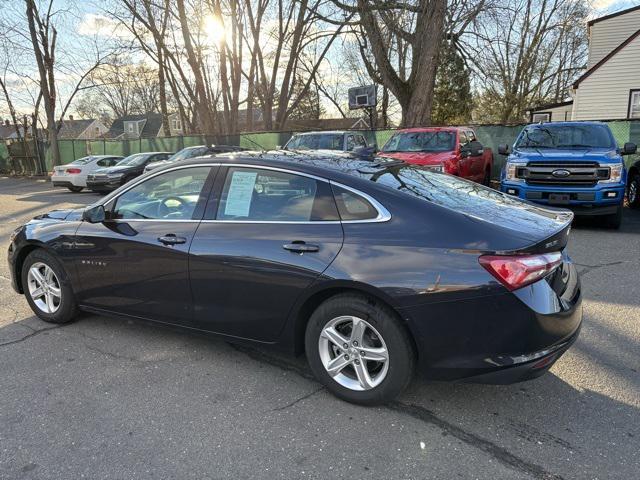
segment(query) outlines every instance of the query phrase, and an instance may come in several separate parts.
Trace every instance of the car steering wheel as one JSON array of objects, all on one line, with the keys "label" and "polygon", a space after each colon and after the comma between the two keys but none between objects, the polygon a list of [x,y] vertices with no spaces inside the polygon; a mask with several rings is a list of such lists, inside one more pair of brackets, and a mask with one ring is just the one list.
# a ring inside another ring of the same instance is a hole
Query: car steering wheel
[{"label": "car steering wheel", "polygon": [[[184,210],[184,208],[187,204],[185,200],[179,197],[175,196],[170,196],[163,199],[160,203],[158,207],[158,216],[161,218],[165,218],[171,215],[176,214],[182,213]],[[169,206],[168,203],[171,202],[178,202],[178,206]]]}]

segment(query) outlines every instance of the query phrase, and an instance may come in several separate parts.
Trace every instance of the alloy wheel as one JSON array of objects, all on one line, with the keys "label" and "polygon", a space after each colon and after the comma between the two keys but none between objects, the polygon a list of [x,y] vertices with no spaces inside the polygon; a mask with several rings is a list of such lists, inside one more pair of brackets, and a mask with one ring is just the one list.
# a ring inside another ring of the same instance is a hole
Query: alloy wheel
[{"label": "alloy wheel", "polygon": [[630,204],[635,202],[637,200],[638,190],[638,182],[634,180],[630,183],[629,187],[628,196],[628,201]]},{"label": "alloy wheel", "polygon": [[29,294],[35,305],[44,313],[52,314],[56,312],[60,306],[62,298],[61,287],[60,283],[54,271],[47,265],[41,262],[37,262],[30,267],[27,278]]},{"label": "alloy wheel", "polygon": [[320,358],[324,367],[329,375],[338,383],[344,387],[356,391],[370,390],[380,385],[387,375],[389,364],[389,356],[387,347],[381,334],[368,322],[356,316],[340,316],[329,321],[322,330],[318,341]]}]

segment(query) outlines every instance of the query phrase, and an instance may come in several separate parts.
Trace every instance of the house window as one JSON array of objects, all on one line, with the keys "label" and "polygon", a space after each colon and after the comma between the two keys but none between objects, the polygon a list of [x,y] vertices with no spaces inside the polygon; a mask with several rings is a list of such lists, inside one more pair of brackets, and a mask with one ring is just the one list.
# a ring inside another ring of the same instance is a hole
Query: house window
[{"label": "house window", "polygon": [[550,122],[551,120],[551,112],[538,112],[532,114],[532,123],[546,122]]},{"label": "house window", "polygon": [[634,90],[630,90],[629,105],[628,114],[628,118],[640,118],[640,89],[636,89]]},{"label": "house window", "polygon": [[174,118],[173,121],[173,129],[174,131],[178,131],[182,130],[181,126],[181,122],[179,118]]}]

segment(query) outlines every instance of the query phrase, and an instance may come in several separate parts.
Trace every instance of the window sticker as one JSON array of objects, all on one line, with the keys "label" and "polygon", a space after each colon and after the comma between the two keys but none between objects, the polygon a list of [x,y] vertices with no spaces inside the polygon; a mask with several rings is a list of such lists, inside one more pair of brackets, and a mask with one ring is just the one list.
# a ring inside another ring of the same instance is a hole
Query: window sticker
[{"label": "window sticker", "polygon": [[228,216],[244,217],[248,218],[257,175],[257,172],[247,172],[235,171],[232,175],[231,183],[228,191],[224,214]]}]

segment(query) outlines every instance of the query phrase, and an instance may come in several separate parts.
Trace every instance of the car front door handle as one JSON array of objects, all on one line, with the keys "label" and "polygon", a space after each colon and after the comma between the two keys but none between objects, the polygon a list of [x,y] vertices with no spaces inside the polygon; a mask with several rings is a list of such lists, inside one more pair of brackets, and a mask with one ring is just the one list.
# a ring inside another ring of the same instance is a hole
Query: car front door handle
[{"label": "car front door handle", "polygon": [[182,237],[179,237],[174,234],[167,234],[167,235],[159,237],[158,236],[158,241],[163,244],[166,245],[173,245],[182,244],[186,243],[186,238]]},{"label": "car front door handle", "polygon": [[294,241],[291,243],[283,245],[283,248],[292,252],[298,253],[315,252],[319,251],[319,245],[308,244],[303,241]]}]

